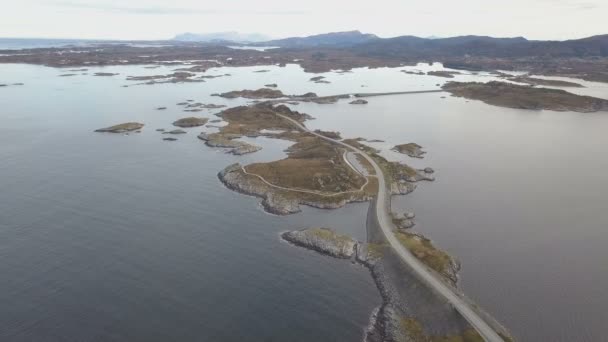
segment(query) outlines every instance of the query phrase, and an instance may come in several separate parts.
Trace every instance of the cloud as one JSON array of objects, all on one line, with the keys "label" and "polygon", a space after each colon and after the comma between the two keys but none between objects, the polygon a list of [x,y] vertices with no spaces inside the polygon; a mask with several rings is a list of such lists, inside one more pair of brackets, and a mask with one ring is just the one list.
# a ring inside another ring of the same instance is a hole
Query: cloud
[{"label": "cloud", "polygon": [[119,5],[107,3],[87,3],[75,1],[53,1],[53,5],[62,7],[93,10],[106,12],[121,13],[144,15],[190,15],[229,14],[269,15],[299,15],[311,13],[310,11],[302,10],[263,10],[241,9],[232,9],[210,8],[209,9],[195,8],[166,7],[154,6],[138,7]]}]

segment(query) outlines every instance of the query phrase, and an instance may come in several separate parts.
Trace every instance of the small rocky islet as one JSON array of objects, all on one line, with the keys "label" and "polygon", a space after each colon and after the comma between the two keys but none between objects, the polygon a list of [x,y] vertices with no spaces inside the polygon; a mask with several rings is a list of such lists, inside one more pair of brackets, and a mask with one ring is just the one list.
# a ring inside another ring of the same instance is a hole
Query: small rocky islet
[{"label": "small rocky islet", "polygon": [[209,119],[205,118],[193,117],[186,117],[188,118],[183,118],[171,123],[175,126],[183,128],[197,127],[205,125],[208,121]]}]

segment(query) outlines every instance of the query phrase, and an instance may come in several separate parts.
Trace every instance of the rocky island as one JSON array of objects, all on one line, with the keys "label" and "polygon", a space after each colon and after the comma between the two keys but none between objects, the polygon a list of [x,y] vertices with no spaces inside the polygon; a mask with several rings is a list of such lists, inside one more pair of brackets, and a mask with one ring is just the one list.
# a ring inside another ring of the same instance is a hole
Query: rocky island
[{"label": "rocky island", "polygon": [[480,100],[488,104],[503,107],[534,110],[571,111],[582,113],[586,113],[602,111],[608,111],[608,100],[587,96],[576,95],[563,90],[543,88],[537,88],[530,86],[526,86],[503,82],[493,81],[488,83],[472,82],[450,82],[441,87],[446,91],[457,97],[462,97],[475,100]]},{"label": "rocky island", "polygon": [[426,152],[422,151],[422,147],[419,145],[415,143],[406,143],[408,144],[404,144],[393,146],[392,150],[409,156],[415,158],[423,158],[423,156]]}]

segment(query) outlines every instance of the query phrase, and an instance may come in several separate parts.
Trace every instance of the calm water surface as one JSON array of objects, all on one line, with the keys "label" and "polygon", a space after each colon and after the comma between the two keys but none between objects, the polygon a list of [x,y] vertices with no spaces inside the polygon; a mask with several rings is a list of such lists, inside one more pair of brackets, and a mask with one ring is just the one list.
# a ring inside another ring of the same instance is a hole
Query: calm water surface
[{"label": "calm water surface", "polygon": [[[305,208],[303,213],[282,218],[263,213],[255,199],[223,189],[215,174],[229,163],[273,160],[282,157],[289,142],[255,139],[265,149],[253,155],[234,157],[206,147],[195,136],[203,129],[191,129],[175,143],[163,142],[156,128],[169,128],[171,121],[189,115],[174,104],[190,99],[206,103],[241,104],[242,100],[222,100],[209,94],[276,83],[285,93],[296,94],[312,91],[324,96],[337,93],[435,89],[447,79],[403,74],[397,69],[362,69],[346,74],[326,73],[331,84],[314,84],[298,66],[270,67],[271,73],[254,73],[261,68],[211,69],[207,74],[233,74],[203,83],[123,87],[127,75],[167,74],[174,68],[145,69],[140,67],[91,68],[88,72],[119,72],[119,76],[108,78],[85,75],[58,77],[67,70],[21,65],[0,65],[0,84],[22,82],[26,85],[0,88],[0,237],[0,340],[21,341],[143,340],[278,341],[359,341],[371,311],[381,300],[366,269],[281,243],[277,235],[284,230],[324,224],[363,240],[367,204],[354,204],[333,212]],[[466,293],[508,326],[521,341],[598,341],[605,337],[608,278],[608,240],[605,192],[608,187],[608,160],[605,156],[607,115],[524,111],[499,108],[438,94],[393,97],[372,98],[368,106],[302,104],[293,108],[314,115],[309,127],[342,131],[344,137],[380,138],[387,142],[375,144],[388,158],[436,168],[438,181],[422,184],[414,194],[396,199],[393,207],[417,212],[417,229],[462,261],[461,284]],[[94,129],[126,121],[146,122],[143,132],[126,136],[92,133]],[[424,160],[414,160],[388,151],[393,145],[412,141],[421,144],[429,152]],[[607,97],[607,87],[587,82],[587,88],[576,91]],[[458,75],[459,80],[490,80],[491,75]],[[407,69],[440,69],[440,65],[421,65]],[[199,113],[213,119],[213,111]],[[153,110],[159,106],[168,106],[166,111]]]}]

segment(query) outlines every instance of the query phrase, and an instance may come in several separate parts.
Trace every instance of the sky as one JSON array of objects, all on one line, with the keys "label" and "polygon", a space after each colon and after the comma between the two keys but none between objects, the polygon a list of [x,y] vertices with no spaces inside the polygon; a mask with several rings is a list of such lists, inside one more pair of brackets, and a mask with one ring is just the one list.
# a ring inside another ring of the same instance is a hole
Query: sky
[{"label": "sky", "polygon": [[353,0],[184,0],[4,0],[0,7],[0,37],[72,38],[93,39],[140,39],[145,40],[168,39],[182,32],[202,33],[232,31],[247,33],[260,33],[276,38],[352,30],[357,30],[385,37],[404,35],[449,37],[469,34],[505,37],[523,36],[529,39],[556,40],[572,39],[608,33],[608,0],[377,0],[371,1]]}]

